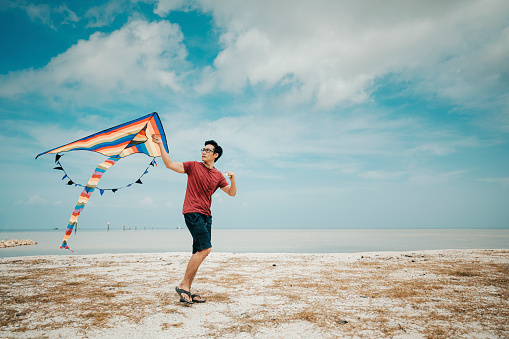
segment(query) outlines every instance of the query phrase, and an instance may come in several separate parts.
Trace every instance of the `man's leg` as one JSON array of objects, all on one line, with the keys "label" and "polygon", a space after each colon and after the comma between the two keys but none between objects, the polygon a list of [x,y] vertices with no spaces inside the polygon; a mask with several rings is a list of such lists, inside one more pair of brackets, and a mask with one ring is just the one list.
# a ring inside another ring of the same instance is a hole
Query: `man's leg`
[{"label": "man's leg", "polygon": [[[208,255],[211,251],[211,247],[197,252],[192,255],[189,261],[185,274],[184,278],[178,287],[187,291],[191,291],[191,286],[196,274],[199,267],[203,261]],[[183,293],[182,296],[185,300],[191,301],[188,295]]]}]

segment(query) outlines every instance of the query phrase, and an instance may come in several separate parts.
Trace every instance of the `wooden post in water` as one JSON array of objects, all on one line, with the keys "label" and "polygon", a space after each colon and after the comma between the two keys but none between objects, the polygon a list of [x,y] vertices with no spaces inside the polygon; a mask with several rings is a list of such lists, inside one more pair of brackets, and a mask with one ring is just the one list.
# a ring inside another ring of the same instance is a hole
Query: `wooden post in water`
[{"label": "wooden post in water", "polygon": [[123,231],[125,231],[125,224],[123,224]]}]

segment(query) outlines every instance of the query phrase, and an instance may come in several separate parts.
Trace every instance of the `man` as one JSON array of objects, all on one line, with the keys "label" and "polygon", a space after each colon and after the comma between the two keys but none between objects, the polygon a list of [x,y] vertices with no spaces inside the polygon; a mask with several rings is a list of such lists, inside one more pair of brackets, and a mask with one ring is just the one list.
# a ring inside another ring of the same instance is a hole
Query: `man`
[{"label": "man", "polygon": [[222,148],[213,140],[206,141],[202,153],[202,162],[191,161],[185,162],[174,162],[164,148],[161,138],[156,135],[152,135],[152,141],[158,145],[161,151],[161,156],[166,167],[178,173],[184,173],[188,174],[188,179],[183,211],[185,222],[193,238],[193,254],[190,259],[182,282],[176,287],[176,291],[180,298],[180,301],[189,304],[206,302],[199,295],[191,294],[191,286],[200,265],[211,251],[211,231],[212,217],[210,209],[212,195],[219,187],[230,196],[235,196],[237,190],[234,172],[225,172],[231,183],[227,182],[222,173],[215,169],[214,164],[222,154]]}]

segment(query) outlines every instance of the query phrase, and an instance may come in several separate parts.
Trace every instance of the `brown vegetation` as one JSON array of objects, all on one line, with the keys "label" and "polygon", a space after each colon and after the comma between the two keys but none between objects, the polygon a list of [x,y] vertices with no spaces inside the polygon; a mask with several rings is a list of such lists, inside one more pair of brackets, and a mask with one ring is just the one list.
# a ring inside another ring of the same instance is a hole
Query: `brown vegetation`
[{"label": "brown vegetation", "polygon": [[[196,291],[207,299],[207,304],[185,308],[172,290],[185,269],[184,258],[169,254],[163,259],[132,256],[122,257],[55,257],[51,259],[2,259],[0,266],[0,293],[2,304],[0,311],[0,334],[27,332],[34,336],[64,327],[76,328],[76,333],[84,334],[93,329],[113,327],[122,322],[142,324],[148,317],[159,314],[166,315],[158,327],[165,332],[179,331],[191,326],[187,319],[196,312],[202,312],[200,323],[204,335],[213,337],[234,336],[244,332],[262,335],[271,331],[298,328],[323,337],[352,336],[369,338],[417,333],[428,338],[444,338],[478,333],[482,336],[505,337],[509,335],[509,251],[470,251],[474,259],[466,260],[453,256],[447,257],[435,252],[394,256],[360,256],[343,258],[324,255],[256,256],[252,258],[247,254],[219,254],[216,262],[213,255],[205,262],[195,283],[201,289]],[[207,320],[220,314],[220,320]]]}]

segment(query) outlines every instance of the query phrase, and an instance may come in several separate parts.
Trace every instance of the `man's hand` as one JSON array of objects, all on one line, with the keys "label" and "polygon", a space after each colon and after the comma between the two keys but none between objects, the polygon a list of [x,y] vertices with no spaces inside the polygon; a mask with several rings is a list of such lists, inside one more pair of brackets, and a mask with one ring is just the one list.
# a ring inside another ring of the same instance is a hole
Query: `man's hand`
[{"label": "man's hand", "polygon": [[161,139],[158,135],[154,134],[152,134],[152,141],[157,144],[159,145],[163,145],[161,144],[163,143]]},{"label": "man's hand", "polygon": [[173,170],[174,171],[180,173],[185,173],[184,167],[182,162],[174,162],[169,155],[166,150],[164,146],[160,136],[152,133],[151,138],[152,136],[152,141],[159,146],[161,154],[161,157],[166,167]]},{"label": "man's hand", "polygon": [[235,178],[235,174],[236,173],[224,171],[225,175],[226,176],[230,179],[231,183],[231,184],[224,187],[222,189],[224,192],[231,196],[235,196],[237,191],[237,188]]}]

